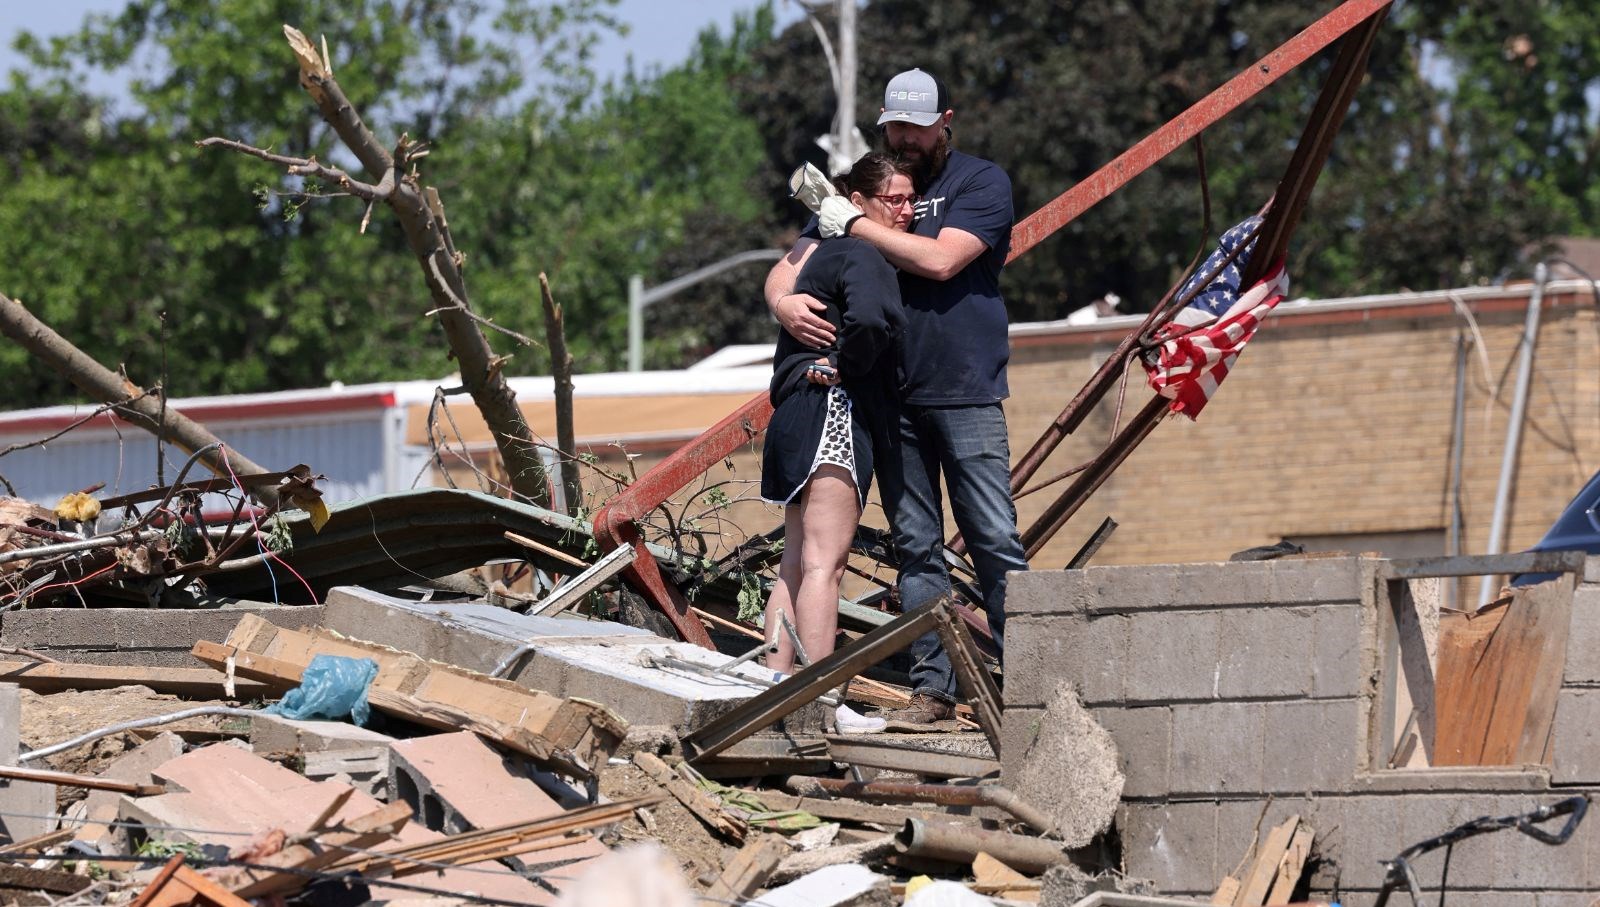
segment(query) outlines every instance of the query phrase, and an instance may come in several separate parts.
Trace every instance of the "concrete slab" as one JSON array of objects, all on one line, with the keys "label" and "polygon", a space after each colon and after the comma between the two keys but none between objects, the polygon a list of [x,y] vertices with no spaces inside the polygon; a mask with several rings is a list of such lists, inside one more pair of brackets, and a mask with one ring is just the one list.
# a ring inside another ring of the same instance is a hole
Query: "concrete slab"
[{"label": "concrete slab", "polygon": [[345,722],[331,721],[300,721],[269,715],[262,715],[251,720],[250,743],[252,750],[258,753],[306,753],[385,746],[395,741],[390,736]]},{"label": "concrete slab", "polygon": [[[462,732],[436,735],[397,742],[391,745],[391,787],[397,799],[410,803],[418,820],[430,829],[450,834],[555,816],[566,810],[542,790],[520,761],[504,758],[474,733]],[[607,853],[607,849],[592,837],[580,843],[538,852],[520,860],[529,865],[549,866],[582,862]]]},{"label": "concrete slab", "polygon": [[331,588],[326,600],[323,627],[354,638],[377,642],[474,671],[489,672],[523,643],[540,640],[613,639],[620,637],[655,638],[647,631],[614,622],[528,616],[485,603],[440,603],[416,602],[353,586]]},{"label": "concrete slab", "polygon": [[[100,773],[100,777],[134,783],[152,783],[152,772],[158,767],[182,755],[184,748],[183,740],[174,733],[165,731],[115,760]],[[84,816],[102,821],[115,819],[120,795],[109,791],[90,790],[83,803]],[[76,840],[96,843],[107,839],[113,831],[108,825],[89,823],[79,827]]]},{"label": "concrete slab", "polygon": [[[55,786],[40,783],[0,780],[0,831],[11,840],[21,840],[46,833],[56,828]],[[20,753],[21,705],[20,687],[14,684],[0,684],[0,764],[16,766]]]},{"label": "concrete slab", "polygon": [[825,867],[763,894],[754,901],[762,907],[870,907],[888,907],[894,903],[887,878],[858,864],[844,864]]},{"label": "concrete slab", "polygon": [[[647,666],[648,659],[666,656],[716,669],[733,659],[691,644],[669,641],[634,628],[610,622],[530,617],[487,605],[413,603],[353,587],[340,587],[329,593],[326,629],[486,673],[524,644],[532,644],[532,652],[520,659],[508,678],[525,686],[559,696],[582,698],[604,703],[631,724],[666,725],[681,734],[710,720],[766,688],[734,677],[712,678],[696,671]],[[822,708],[812,704],[785,724],[790,727],[820,727]],[[754,678],[761,670],[745,664],[738,672]]]}]

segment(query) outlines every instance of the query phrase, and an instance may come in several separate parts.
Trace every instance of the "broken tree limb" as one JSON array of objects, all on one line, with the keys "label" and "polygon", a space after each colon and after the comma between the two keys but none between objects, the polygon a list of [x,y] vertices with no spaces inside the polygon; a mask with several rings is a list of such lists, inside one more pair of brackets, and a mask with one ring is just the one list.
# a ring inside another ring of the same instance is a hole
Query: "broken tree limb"
[{"label": "broken tree limb", "polygon": [[572,373],[573,359],[566,347],[562,308],[554,302],[547,275],[541,271],[539,276],[553,381],[558,452],[561,459],[560,472],[567,513],[572,516],[582,510],[583,500],[578,467],[573,416],[573,386]]},{"label": "broken tree limb", "polygon": [[[110,405],[117,414],[132,424],[169,440],[190,454],[209,448],[199,460],[217,476],[227,476],[231,473],[262,473],[267,471],[236,450],[223,450],[222,441],[204,427],[178,412],[164,406],[145,389],[135,386],[123,376],[107,368],[62,337],[17,302],[0,293],[0,331],[94,399]],[[274,487],[259,487],[250,492],[266,506],[277,506],[279,494]]]},{"label": "broken tree limb", "polygon": [[285,24],[284,33],[300,66],[300,82],[327,122],[378,185],[393,187],[382,200],[393,210],[419,263],[464,384],[492,432],[515,494],[537,505],[548,506],[549,492],[536,441],[499,366],[505,361],[495,356],[472,314],[461,268],[464,258],[455,248],[436,198],[433,205],[410,165],[427,152],[402,135],[392,155],[365,124],[333,75],[330,61],[298,30]]}]

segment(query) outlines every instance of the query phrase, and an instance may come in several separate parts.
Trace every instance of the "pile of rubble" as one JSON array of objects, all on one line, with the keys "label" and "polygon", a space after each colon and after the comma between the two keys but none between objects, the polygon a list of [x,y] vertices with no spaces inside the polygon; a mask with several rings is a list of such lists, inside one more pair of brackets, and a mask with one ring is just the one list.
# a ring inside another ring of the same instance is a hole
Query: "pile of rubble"
[{"label": "pile of rubble", "polygon": [[[0,847],[0,902],[185,904],[291,899],[317,905],[428,898],[439,903],[597,904],[721,902],[767,904],[947,903],[954,885],[968,901],[1071,903],[1096,891],[1141,890],[1109,869],[1106,841],[1060,824],[1050,798],[1032,804],[996,783],[999,765],[988,735],[967,728],[929,735],[842,736],[830,733],[826,696],[792,695],[823,662],[774,687],[754,663],[585,615],[529,616],[478,600],[428,601],[339,586],[318,606],[241,604],[209,609],[34,608],[7,613],[0,627],[11,660],[0,666],[0,773],[0,824],[12,840]],[[314,664],[370,664],[361,699],[342,721],[289,718],[308,701],[330,699]],[[845,695],[862,706],[894,704],[906,694],[887,682],[862,679]]]}]

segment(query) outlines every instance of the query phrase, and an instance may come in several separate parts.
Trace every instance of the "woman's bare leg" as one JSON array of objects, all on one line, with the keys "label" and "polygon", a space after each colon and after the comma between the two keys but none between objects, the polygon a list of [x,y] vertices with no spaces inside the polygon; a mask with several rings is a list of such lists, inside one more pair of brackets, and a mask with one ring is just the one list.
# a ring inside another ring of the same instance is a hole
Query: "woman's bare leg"
[{"label": "woman's bare leg", "polygon": [[776,581],[773,586],[766,606],[764,626],[767,641],[777,643],[777,651],[766,656],[764,660],[767,667],[786,673],[794,673],[795,654],[791,640],[781,627],[780,615],[787,615],[791,623],[799,627],[793,606],[801,583],[801,549],[804,538],[802,518],[802,502],[785,506],[785,541]]},{"label": "woman's bare leg", "polygon": [[837,633],[839,592],[847,556],[860,515],[859,499],[852,474],[841,466],[825,465],[815,471],[802,495],[801,514],[803,541],[800,552],[800,584],[793,602],[800,638],[810,659],[817,660],[833,652]]}]

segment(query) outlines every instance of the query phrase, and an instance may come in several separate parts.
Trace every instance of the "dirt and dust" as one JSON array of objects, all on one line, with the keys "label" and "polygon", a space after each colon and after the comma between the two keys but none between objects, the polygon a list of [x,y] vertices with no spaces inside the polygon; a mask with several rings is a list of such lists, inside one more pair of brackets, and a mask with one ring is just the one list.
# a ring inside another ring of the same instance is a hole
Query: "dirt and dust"
[{"label": "dirt and dust", "polygon": [[[188,700],[169,694],[157,693],[144,686],[128,686],[104,690],[74,691],[43,695],[26,690],[21,691],[21,740],[24,746],[33,749],[56,744],[104,727],[209,705],[229,705],[225,702]],[[143,742],[144,738],[131,731],[107,737],[40,760],[34,766],[81,774],[98,774],[111,762]],[[220,732],[225,729],[225,718],[210,716],[189,719],[162,726],[155,730]],[[81,791],[63,787],[73,800],[81,797]]]},{"label": "dirt and dust", "polygon": [[[635,813],[627,822],[618,826],[622,841],[653,841],[668,848],[677,859],[686,877],[702,888],[717,877],[726,863],[736,852],[736,848],[713,835],[693,814],[676,799],[669,797],[660,804]],[[630,764],[608,766],[601,772],[600,789],[602,794],[615,800],[661,793],[661,787],[635,766]],[[650,817],[642,822],[640,812]]]}]

